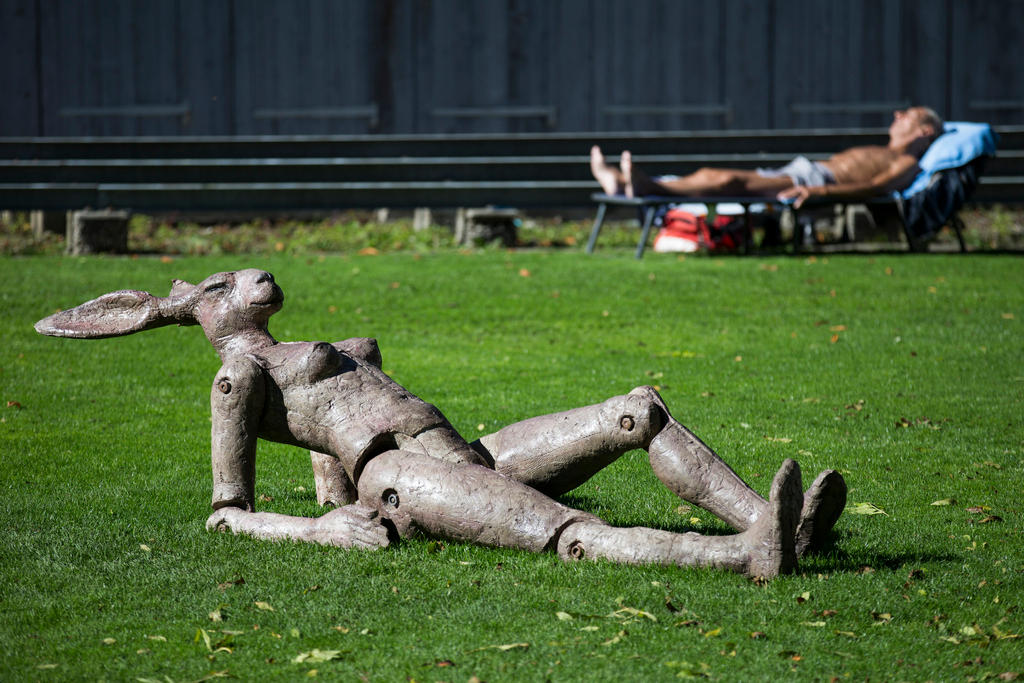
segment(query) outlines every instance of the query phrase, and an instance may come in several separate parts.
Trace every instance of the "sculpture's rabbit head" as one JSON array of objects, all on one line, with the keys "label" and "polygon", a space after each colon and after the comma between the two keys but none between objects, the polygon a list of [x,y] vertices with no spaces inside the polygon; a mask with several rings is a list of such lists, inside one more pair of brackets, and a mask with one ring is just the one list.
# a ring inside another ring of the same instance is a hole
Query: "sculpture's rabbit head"
[{"label": "sculpture's rabbit head", "polygon": [[194,285],[180,280],[175,280],[168,297],[158,297],[139,290],[124,290],[110,293],[71,309],[54,314],[36,323],[35,328],[39,333],[52,336],[83,338],[100,338],[123,335],[171,324],[187,325],[199,324],[218,352],[240,350],[233,348],[255,341],[254,336],[267,335],[266,328],[270,316],[282,308],[283,294],[270,273],[260,270],[248,269],[240,271],[217,273]]}]

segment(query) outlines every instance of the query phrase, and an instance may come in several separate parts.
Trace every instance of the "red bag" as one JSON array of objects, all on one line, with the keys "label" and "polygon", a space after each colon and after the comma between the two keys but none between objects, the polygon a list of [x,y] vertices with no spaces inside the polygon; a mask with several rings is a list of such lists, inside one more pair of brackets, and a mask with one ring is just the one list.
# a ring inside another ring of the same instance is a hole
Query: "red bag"
[{"label": "red bag", "polygon": [[735,216],[717,215],[709,224],[705,215],[698,215],[683,209],[669,209],[663,219],[663,227],[656,236],[653,247],[655,252],[694,252],[703,249],[713,252],[737,251],[743,242],[744,216]]}]

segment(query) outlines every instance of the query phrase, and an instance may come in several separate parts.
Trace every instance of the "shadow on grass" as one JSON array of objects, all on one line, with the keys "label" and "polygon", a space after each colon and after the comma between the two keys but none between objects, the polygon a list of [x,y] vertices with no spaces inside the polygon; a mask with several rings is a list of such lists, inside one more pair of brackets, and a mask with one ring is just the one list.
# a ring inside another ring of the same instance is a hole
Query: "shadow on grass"
[{"label": "shadow on grass", "polygon": [[887,571],[896,572],[909,566],[934,562],[955,561],[959,557],[946,553],[882,553],[860,551],[850,554],[843,549],[855,535],[848,531],[833,531],[823,545],[800,558],[800,571],[806,573],[844,573],[867,574],[877,571]]}]

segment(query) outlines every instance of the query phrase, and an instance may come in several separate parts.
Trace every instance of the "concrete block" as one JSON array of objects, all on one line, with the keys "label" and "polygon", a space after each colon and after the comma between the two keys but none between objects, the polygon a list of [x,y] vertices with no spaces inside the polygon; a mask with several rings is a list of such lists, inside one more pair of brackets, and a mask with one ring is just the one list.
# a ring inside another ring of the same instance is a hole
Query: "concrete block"
[{"label": "concrete block", "polygon": [[428,229],[433,224],[433,216],[431,208],[421,207],[415,209],[413,215],[413,227],[414,231],[420,231]]},{"label": "concrete block", "polygon": [[468,246],[478,246],[500,241],[503,246],[510,247],[515,245],[517,240],[516,221],[520,215],[517,209],[498,209],[491,207],[484,208],[461,208],[456,212],[455,227],[455,238],[457,243]]},{"label": "concrete block", "polygon": [[127,252],[127,241],[129,212],[121,210],[83,210],[70,212],[67,222],[66,250],[68,254],[77,255],[105,252],[122,253]]}]

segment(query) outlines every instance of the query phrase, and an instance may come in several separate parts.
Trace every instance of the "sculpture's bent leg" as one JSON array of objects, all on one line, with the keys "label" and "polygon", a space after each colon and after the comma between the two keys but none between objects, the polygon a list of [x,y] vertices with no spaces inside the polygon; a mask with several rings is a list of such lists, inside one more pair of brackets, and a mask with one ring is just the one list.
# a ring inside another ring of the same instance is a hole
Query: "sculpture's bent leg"
[{"label": "sculpture's bent leg", "polygon": [[507,426],[472,443],[472,447],[492,463],[495,470],[550,495],[559,495],[577,487],[629,450],[646,447],[663,423],[658,407],[645,396],[632,394],[611,398],[599,404],[532,418]]},{"label": "sculpture's bent leg", "polygon": [[453,464],[411,452],[389,451],[368,461],[357,485],[362,505],[376,504],[383,515],[393,522],[401,536],[417,529],[431,535],[462,541],[535,551],[558,549],[562,558],[601,557],[621,562],[650,563],[719,567],[752,575],[773,576],[796,567],[794,531],[801,504],[800,474],[795,462],[787,461],[773,485],[772,511],[745,533],[729,537],[704,537],[697,534],[680,534],[644,528],[614,529],[593,515],[568,508],[532,488],[482,466]]},{"label": "sculpture's bent leg", "polygon": [[[768,508],[768,502],[743,481],[716,453],[673,417],[653,386],[635,388],[629,395],[616,397],[596,405],[529,419],[506,427],[473,443],[472,447],[494,463],[495,469],[551,495],[563,493],[581,484],[629,449],[647,448],[653,471],[667,487],[682,498],[711,512],[740,531],[748,529]],[[841,475],[828,469],[817,478],[805,495],[805,503],[797,534],[798,553],[827,537],[845,504],[846,488]]]},{"label": "sculpture's bent leg", "polygon": [[[672,417],[660,396],[652,387],[642,387],[633,391],[644,393],[657,403],[665,417],[665,425],[648,447],[649,457],[653,471],[664,484],[682,498],[705,508],[740,531],[750,528],[768,509],[768,502],[747,485],[717,454],[688,429]],[[847,488],[841,475],[834,470],[825,470],[814,481],[805,493],[796,532],[796,552],[802,556],[807,550],[823,543],[845,507]]]},{"label": "sculpture's bent leg", "polygon": [[770,500],[766,513],[744,532],[733,536],[708,537],[693,533],[679,534],[644,528],[619,528],[583,523],[570,525],[560,536],[557,553],[564,559],[605,559],[623,563],[701,566],[731,570],[751,576],[771,577],[797,570],[795,531],[802,503],[800,469],[793,460],[786,460],[775,477],[771,487]]}]

